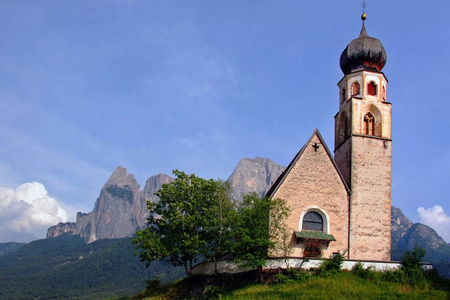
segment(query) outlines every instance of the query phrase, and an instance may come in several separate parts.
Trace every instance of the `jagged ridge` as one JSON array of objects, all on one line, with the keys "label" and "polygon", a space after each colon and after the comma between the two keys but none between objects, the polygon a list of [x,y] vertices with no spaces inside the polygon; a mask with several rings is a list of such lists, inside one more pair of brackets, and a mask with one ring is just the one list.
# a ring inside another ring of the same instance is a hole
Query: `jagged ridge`
[{"label": "jagged ridge", "polygon": [[[100,239],[107,239],[124,237],[132,235],[136,230],[144,227],[148,213],[146,206],[146,199],[154,202],[158,201],[154,193],[161,188],[163,184],[171,182],[173,178],[167,175],[161,174],[148,178],[143,192],[132,174],[128,174],[125,168],[119,166],[104,185],[97,200],[93,211],[86,214],[78,212],[76,223],[61,223],[48,229],[47,238],[55,237],[64,233],[80,234],[87,243]],[[450,246],[431,228],[422,224],[413,224],[402,212],[399,208],[392,207],[391,227],[392,239],[392,260],[400,260],[405,251],[413,249],[416,244],[423,246],[427,253],[426,259],[435,264],[442,274],[450,278]],[[285,168],[268,159],[258,157],[254,159],[243,158],[238,164],[228,179],[233,191],[232,197],[239,202],[243,195],[253,192],[263,196]]]}]

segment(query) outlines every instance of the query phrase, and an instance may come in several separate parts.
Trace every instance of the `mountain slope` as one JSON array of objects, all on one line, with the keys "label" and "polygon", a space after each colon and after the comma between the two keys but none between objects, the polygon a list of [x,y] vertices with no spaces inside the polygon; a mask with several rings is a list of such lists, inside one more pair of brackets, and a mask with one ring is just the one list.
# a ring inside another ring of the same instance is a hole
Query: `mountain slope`
[{"label": "mountain slope", "polygon": [[450,247],[431,227],[418,223],[413,224],[407,217],[403,215],[402,211],[398,208],[392,207],[391,227],[392,229],[392,249],[391,256],[392,260],[401,260],[405,252],[408,251],[413,250],[416,245],[422,246],[426,252],[424,259],[426,261],[432,263],[442,276],[450,279]]},{"label": "mountain slope", "polygon": [[95,298],[116,297],[135,293],[145,288],[145,279],[151,278],[159,274],[163,281],[171,281],[184,275],[183,269],[176,269],[166,264],[155,262],[148,270],[133,254],[134,250],[131,243],[131,238],[113,239],[105,239],[88,244],[78,235],[62,235],[56,238],[34,241],[24,246],[17,251],[0,257],[0,298],[4,299],[65,298],[70,297],[91,299]]},{"label": "mountain slope", "polygon": [[15,252],[23,246],[25,245],[25,243],[9,242],[7,243],[0,243],[0,256],[6,254]]}]

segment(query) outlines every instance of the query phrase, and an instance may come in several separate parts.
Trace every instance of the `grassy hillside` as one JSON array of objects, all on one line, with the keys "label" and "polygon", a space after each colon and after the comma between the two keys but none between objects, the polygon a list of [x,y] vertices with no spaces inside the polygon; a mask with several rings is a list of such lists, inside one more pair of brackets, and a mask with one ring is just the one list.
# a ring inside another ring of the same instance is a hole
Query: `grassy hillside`
[{"label": "grassy hillside", "polygon": [[210,276],[200,276],[184,279],[172,284],[152,287],[145,292],[131,298],[122,298],[126,299],[182,299],[186,298],[203,299],[268,299],[434,299],[450,299],[449,282],[439,280],[415,286],[395,282],[376,276],[372,278],[365,278],[351,272],[339,272],[334,274],[320,275],[312,275],[307,272],[302,272],[302,275],[292,278],[277,275],[273,276],[264,284],[254,283],[254,274],[249,273],[247,278],[229,278]]},{"label": "grassy hillside", "polygon": [[16,252],[0,256],[0,299],[14,298],[18,299],[51,298],[56,299],[65,298],[90,299],[131,295],[145,288],[145,279],[159,275],[164,281],[169,281],[179,278],[183,275],[183,270],[174,268],[162,263],[155,263],[148,270],[133,254],[134,250],[131,243],[131,238],[107,240],[102,240],[86,245],[81,238],[77,236],[64,235],[56,238],[34,241],[22,247]]},{"label": "grassy hillside", "polygon": [[343,272],[334,276],[326,277],[313,277],[309,280],[305,282],[296,282],[292,281],[280,284],[270,285],[254,285],[235,290],[230,294],[221,299],[316,299],[448,299],[449,293],[444,291],[428,287],[411,287],[396,283],[384,281],[376,281],[363,279],[349,272]]}]

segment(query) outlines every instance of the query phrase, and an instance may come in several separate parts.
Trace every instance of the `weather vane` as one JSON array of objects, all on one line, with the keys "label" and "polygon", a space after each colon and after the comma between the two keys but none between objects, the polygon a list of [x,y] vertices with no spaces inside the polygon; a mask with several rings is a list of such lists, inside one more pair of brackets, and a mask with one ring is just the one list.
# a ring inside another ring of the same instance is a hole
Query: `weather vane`
[{"label": "weather vane", "polygon": [[363,1],[362,5],[361,5],[363,9],[363,13],[361,17],[362,21],[364,22],[364,21],[367,17],[366,12],[365,14],[365,10],[367,6],[367,5],[365,0],[363,0]]}]

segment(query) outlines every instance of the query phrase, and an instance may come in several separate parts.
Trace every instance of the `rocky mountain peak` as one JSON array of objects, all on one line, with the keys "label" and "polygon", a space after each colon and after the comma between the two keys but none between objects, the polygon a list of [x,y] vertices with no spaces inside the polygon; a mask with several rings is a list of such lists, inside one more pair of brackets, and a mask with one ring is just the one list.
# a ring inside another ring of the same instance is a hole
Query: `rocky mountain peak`
[{"label": "rocky mountain peak", "polygon": [[165,174],[160,174],[150,177],[147,179],[143,192],[147,200],[149,200],[153,202],[157,202],[158,201],[158,197],[154,195],[159,189],[161,189],[163,184],[166,184],[171,182],[175,179],[170,176]]},{"label": "rocky mountain peak", "polygon": [[140,191],[140,186],[137,182],[133,174],[128,174],[124,167],[119,166],[111,175],[104,185],[96,202],[92,211],[88,213],[78,213],[76,223],[59,224],[48,229],[47,237],[50,238],[66,233],[79,234],[87,242],[91,242],[100,239],[122,238],[133,234],[137,230],[144,227],[149,213],[146,206],[147,200],[157,201],[157,197],[153,195],[157,190],[161,188],[163,183],[167,183],[173,180],[170,176],[161,174],[151,177],[147,180],[145,191]]},{"label": "rocky mountain peak", "polygon": [[233,189],[232,196],[235,200],[240,201],[243,195],[255,192],[259,195],[264,196],[267,191],[280,175],[284,171],[285,167],[277,164],[271,160],[265,158],[257,157],[253,159],[245,158],[241,159],[231,175],[228,179],[228,181]]},{"label": "rocky mountain peak", "polygon": [[403,237],[406,233],[408,230],[413,224],[403,213],[400,209],[393,206],[391,208],[391,227],[392,237],[393,243],[397,244]]},{"label": "rocky mountain peak", "polygon": [[46,238],[53,238],[60,235],[67,233],[72,234],[75,232],[76,228],[76,223],[72,222],[68,222],[64,223],[61,222],[56,225],[49,228],[47,232]]},{"label": "rocky mountain peak", "polygon": [[135,178],[133,174],[128,174],[126,168],[119,166],[111,175],[102,188],[106,188],[108,186],[112,186],[114,185],[120,187],[127,186],[140,188],[140,187]]}]

